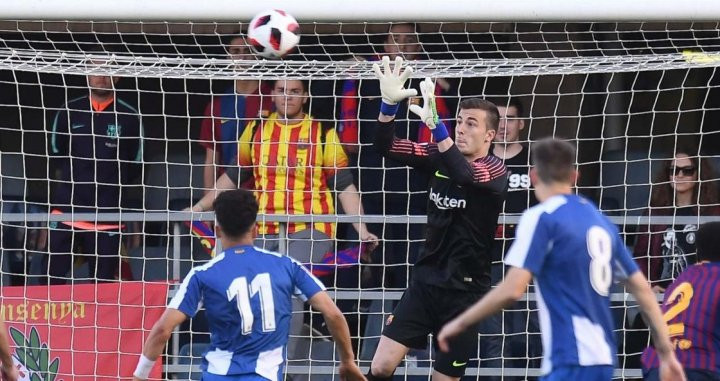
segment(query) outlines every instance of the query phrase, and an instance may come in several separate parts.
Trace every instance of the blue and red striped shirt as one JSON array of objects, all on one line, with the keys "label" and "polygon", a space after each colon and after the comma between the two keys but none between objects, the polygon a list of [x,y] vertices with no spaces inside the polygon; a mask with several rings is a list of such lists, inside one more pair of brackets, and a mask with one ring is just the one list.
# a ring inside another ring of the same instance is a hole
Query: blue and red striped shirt
[{"label": "blue and red striped shirt", "polygon": [[[718,310],[720,310],[720,262],[709,263],[705,262],[689,267],[666,289],[662,309],[678,359],[685,369],[694,369],[709,370],[720,374],[720,323],[718,319]],[[653,347],[648,347],[643,354],[642,361],[644,369],[659,368],[659,361],[657,353]]]},{"label": "blue and red striped shirt", "polygon": [[235,93],[235,87],[231,86],[222,94],[214,96],[207,106],[204,114],[206,118],[201,122],[200,143],[204,148],[216,151],[217,163],[217,177],[223,174],[226,166],[236,166],[238,162],[237,142],[248,123],[259,118],[266,118],[274,109],[269,95],[271,90],[265,82],[253,94],[241,95]]}]

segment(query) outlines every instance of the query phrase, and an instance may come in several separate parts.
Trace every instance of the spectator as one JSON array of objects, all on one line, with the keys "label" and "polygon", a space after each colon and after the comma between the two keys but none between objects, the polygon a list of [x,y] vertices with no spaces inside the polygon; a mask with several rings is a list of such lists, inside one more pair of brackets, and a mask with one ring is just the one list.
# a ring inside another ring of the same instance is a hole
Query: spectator
[{"label": "spectator", "polygon": [[[531,189],[529,174],[530,164],[529,150],[527,145],[520,143],[520,135],[525,126],[524,109],[522,104],[518,98],[511,97],[504,99],[500,98],[491,100],[497,105],[500,116],[499,127],[492,150],[493,155],[503,160],[508,172],[508,192],[502,211],[507,214],[519,214],[529,207],[536,205],[537,201]],[[503,272],[503,266],[501,262],[504,256],[504,251],[510,246],[515,235],[515,224],[500,224],[495,238],[502,240],[493,247],[493,284],[498,283],[502,278]]]},{"label": "spectator", "polygon": [[[503,207],[504,214],[519,214],[538,203],[531,188],[530,175],[530,158],[528,145],[520,143],[520,136],[525,127],[525,116],[523,104],[515,97],[492,99],[497,106],[500,117],[498,132],[495,136],[492,154],[503,160],[508,172],[508,191]],[[518,368],[539,367],[541,352],[540,332],[535,303],[528,301],[515,302],[511,308],[504,311],[504,330],[492,333],[502,337],[506,342],[504,346],[505,358],[515,359],[509,366]],[[516,223],[498,224],[495,244],[492,250],[492,265],[491,270],[492,284],[497,284],[503,280],[505,269],[502,261],[515,236]]]},{"label": "spectator", "polygon": [[[232,85],[227,88],[223,94],[214,96],[205,109],[205,118],[202,123],[200,135],[201,145],[205,148],[206,156],[203,178],[206,192],[214,188],[216,179],[224,173],[227,166],[237,166],[237,142],[248,123],[258,118],[265,118],[270,114],[272,107],[269,97],[262,97],[271,91],[258,80],[235,80]],[[255,56],[251,52],[244,36],[234,36],[227,45],[228,57],[234,60],[254,60]],[[253,184],[242,184],[248,186]]]},{"label": "spectator", "polygon": [[[267,120],[254,121],[247,126],[239,141],[239,167],[230,168],[217,180],[216,190],[232,189],[252,178],[259,203],[260,215],[285,214],[334,214],[336,209],[331,190],[337,191],[337,197],[346,213],[363,214],[360,198],[353,183],[351,174],[347,168],[348,161],[334,129],[327,128],[304,112],[303,108],[308,99],[307,83],[299,80],[277,80],[274,84],[272,94],[276,112],[272,113]],[[292,222],[287,225],[287,254],[304,264],[320,264],[325,253],[334,249],[335,223],[318,223]],[[288,346],[289,359],[297,360],[307,360],[311,349],[308,334],[303,331],[303,321],[308,314],[295,314],[291,326],[291,332],[295,337]],[[280,228],[277,222],[258,223],[259,237],[254,244],[270,251],[280,251]],[[377,244],[377,237],[368,231],[365,223],[354,223],[355,227],[361,240],[368,242],[370,252]],[[217,190],[207,194],[193,206],[192,210],[200,212],[210,209]],[[240,167],[252,168],[252,171],[240,171]]]},{"label": "spectator", "polygon": [[[232,189],[245,182],[247,178],[253,178],[259,202],[261,215],[276,214],[334,214],[335,206],[331,191],[338,191],[337,197],[346,213],[357,214],[363,213],[356,187],[352,184],[352,177],[346,168],[348,160],[340,144],[334,129],[327,128],[304,112],[303,108],[308,99],[305,82],[298,80],[277,80],[272,91],[276,111],[265,120],[251,122],[240,137],[239,150],[239,166],[252,168],[252,172],[230,167],[217,181],[217,190]],[[288,224],[288,239],[287,253],[302,263],[319,263],[325,253],[332,249],[335,227],[334,223],[309,223],[300,222]],[[256,244],[269,250],[276,250],[279,246],[279,223],[269,222],[259,224],[260,241]],[[210,192],[193,206],[192,211],[203,211],[209,209],[216,192]],[[377,237],[368,231],[364,223],[355,223],[355,227],[361,240],[375,242]]]},{"label": "spectator", "polygon": [[[521,213],[526,209],[538,203],[532,190],[529,177],[530,159],[528,145],[520,142],[520,136],[525,127],[525,117],[523,105],[518,98],[511,97],[506,99],[494,99],[500,115],[499,131],[495,138],[492,152],[494,156],[503,159],[509,174],[508,185],[508,193],[504,207],[504,213]],[[505,233],[510,233],[510,237],[514,236],[514,229]]]},{"label": "spectator", "polygon": [[[662,170],[653,182],[649,209],[646,214],[651,217],[668,216],[672,217],[720,215],[720,207],[718,207],[718,189],[715,182],[716,177],[707,159],[698,157],[696,148],[678,148],[673,159],[665,160]],[[698,227],[696,224],[653,224],[644,228],[636,243],[634,250],[634,257],[640,269],[646,276],[655,292],[661,293],[687,268],[697,262],[695,238]],[[626,317],[631,329],[626,336],[625,353],[629,354],[625,364],[629,367],[637,367],[641,366],[639,354],[648,343],[648,335],[645,324],[635,310],[630,310]]]},{"label": "spectator", "polygon": [[[377,96],[380,92],[378,80],[347,80],[343,84],[338,132],[344,147],[355,156],[350,159],[359,166],[358,183],[366,213],[374,215],[425,215],[428,179],[426,174],[392,159],[384,158],[372,145],[376,135],[376,119],[381,100]],[[424,239],[422,225],[388,224],[384,225],[371,225],[370,229],[376,234],[383,234],[384,250],[377,252],[375,261],[384,263],[382,275],[378,274],[377,281],[384,281],[386,287],[400,289],[406,288],[408,284],[409,265],[414,263]],[[382,46],[383,55],[388,55],[392,61],[399,55],[408,60],[427,59],[419,40],[416,25],[412,23],[391,24]],[[419,97],[413,97],[399,105],[396,122],[396,133],[398,137],[421,143],[432,142],[430,131],[419,119],[408,114],[408,105],[419,103]],[[449,125],[452,117],[451,112],[456,107],[448,102],[457,100],[447,96],[455,91],[447,80],[437,79],[436,105],[440,119]],[[411,80],[408,87],[417,87],[419,80]],[[377,60],[378,56],[370,59]]]},{"label": "spectator", "polygon": [[[648,216],[709,216],[719,215],[717,178],[708,160],[697,156],[697,150],[684,148],[676,151],[674,158],[666,161],[663,169],[653,184]],[[695,238],[697,224],[685,224],[667,225],[655,224],[645,228],[645,233],[639,236],[634,251],[634,255],[640,268],[647,277],[656,292],[662,292],[685,269],[696,262]]]},{"label": "spectator", "polygon": [[[117,96],[115,86],[119,78],[101,75],[89,75],[87,79],[89,87],[89,94],[69,101],[54,116],[51,123],[52,129],[49,133],[49,148],[51,171],[51,213],[116,213],[120,211],[123,199],[122,185],[129,184],[140,174],[140,162],[142,158],[142,125],[138,110]],[[87,261],[90,281],[113,281],[118,275],[122,225],[110,223],[76,222],[65,221],[60,223],[50,222],[49,253],[47,260],[47,272],[50,284],[64,284],[73,263],[74,244],[80,244],[80,252]]]}]

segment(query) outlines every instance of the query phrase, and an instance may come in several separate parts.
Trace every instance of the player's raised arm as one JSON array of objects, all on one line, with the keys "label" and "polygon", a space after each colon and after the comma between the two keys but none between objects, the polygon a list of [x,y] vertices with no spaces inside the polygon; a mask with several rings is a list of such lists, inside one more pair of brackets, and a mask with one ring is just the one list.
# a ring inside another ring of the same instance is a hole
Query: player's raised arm
[{"label": "player's raised arm", "polygon": [[405,89],[404,86],[413,71],[412,67],[407,66],[404,71],[400,72],[404,61],[399,55],[395,60],[394,68],[391,69],[389,57],[385,56],[382,61],[383,70],[376,62],[373,66],[374,72],[380,83],[382,102],[378,120],[374,145],[375,149],[383,155],[403,164],[414,167],[427,167],[430,163],[429,155],[438,152],[436,144],[420,144],[407,139],[396,138],[394,122],[395,116],[398,109],[398,102],[403,101],[408,97],[417,95],[417,91],[413,89]]}]

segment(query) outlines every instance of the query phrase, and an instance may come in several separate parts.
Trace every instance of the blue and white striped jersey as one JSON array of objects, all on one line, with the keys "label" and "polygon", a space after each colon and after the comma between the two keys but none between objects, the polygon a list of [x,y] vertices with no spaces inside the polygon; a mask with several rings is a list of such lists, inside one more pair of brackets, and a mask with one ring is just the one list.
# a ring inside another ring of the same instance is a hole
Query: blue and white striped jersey
[{"label": "blue and white striped jersey", "polygon": [[285,347],[288,341],[292,308],[291,299],[294,295],[306,300],[324,289],[324,285],[303,266],[292,258],[247,245],[229,248],[204,265],[193,268],[183,281],[177,293],[167,306],[193,317],[202,304],[206,310],[211,336],[211,345],[204,357],[203,371],[219,375],[257,374],[273,381],[280,379],[285,357]]},{"label": "blue and white striped jersey", "polygon": [[538,304],[544,355],[541,373],[546,374],[558,367],[570,366],[615,365],[616,348],[610,304],[609,293],[613,278],[625,278],[639,270],[619,235],[617,228],[587,199],[574,195],[557,195],[525,211],[516,230],[516,238],[505,259],[506,264],[530,271],[533,275]]}]

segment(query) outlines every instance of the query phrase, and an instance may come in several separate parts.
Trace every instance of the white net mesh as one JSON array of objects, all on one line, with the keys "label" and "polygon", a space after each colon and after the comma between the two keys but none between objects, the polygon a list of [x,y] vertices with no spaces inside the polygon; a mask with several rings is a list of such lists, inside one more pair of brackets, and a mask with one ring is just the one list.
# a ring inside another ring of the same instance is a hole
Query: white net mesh
[{"label": "white net mesh", "polygon": [[[444,118],[452,122],[459,99],[471,96],[487,97],[506,107],[509,95],[519,100],[523,108],[504,122],[523,121],[517,142],[526,145],[549,135],[576,141],[581,175],[577,188],[615,218],[644,268],[657,283],[676,276],[655,268],[652,260],[680,250],[692,255],[691,235],[698,223],[714,216],[719,202],[713,165],[720,156],[718,77],[720,30],[717,23],[421,23],[318,23],[301,25],[302,39],[297,51],[280,62],[228,56],[230,42],[245,25],[235,23],[0,21],[0,140],[3,284],[26,287],[40,283],[52,273],[45,264],[48,249],[46,220],[67,221],[68,215],[54,216],[50,211],[60,206],[51,197],[55,187],[69,184],[55,173],[59,168],[50,143],[56,113],[69,111],[68,102],[87,95],[87,75],[118,77],[115,95],[129,105],[117,114],[141,120],[143,152],[138,163],[123,157],[109,159],[118,166],[140,164],[128,183],[97,179],[93,182],[119,188],[124,203],[113,209],[76,217],[76,221],[117,221],[121,211],[124,227],[114,251],[127,265],[115,275],[144,282],[181,279],[193,265],[207,261],[210,256],[184,223],[191,214],[178,212],[215,185],[212,179],[232,164],[208,158],[207,149],[224,150],[217,134],[203,135],[203,129],[231,119],[243,124],[257,118],[253,115],[223,115],[221,100],[213,107],[211,100],[228,94],[235,80],[308,79],[307,113],[336,130],[348,155],[367,215],[364,219],[385,244],[360,264],[321,272],[349,320],[358,357],[368,366],[383,323],[407,283],[410,268],[423,242],[422,227],[426,189],[417,173],[378,159],[371,153],[371,129],[378,112],[378,93],[370,67],[379,54],[399,52],[412,61],[416,77],[443,78]],[[515,379],[538,375],[539,340],[534,294],[503,313],[498,326],[481,332],[478,352],[467,374]],[[619,379],[639,375],[638,357],[648,340],[632,306],[618,288],[614,300],[619,346]],[[332,378],[333,346],[322,339],[323,328],[314,314],[301,329],[292,333],[308,346],[289,362],[288,374]],[[181,328],[168,347],[165,371],[180,378],[191,377],[186,364],[199,365],[198,356],[208,339],[203,317]],[[685,165],[667,160],[681,150],[698,169],[692,208],[666,208],[677,196],[659,200],[662,186],[671,184],[667,168]],[[358,217],[298,213],[292,217],[274,216],[281,221],[341,221],[335,241],[300,236],[294,241],[316,249],[328,243],[332,253],[357,247],[357,236],[350,224]],[[431,349],[412,352],[396,374],[428,377],[434,355]],[[502,274],[498,259],[509,245],[520,208],[501,215],[494,270]],[[422,141],[424,129],[404,110],[397,116],[404,137]],[[529,162],[520,162],[510,192],[528,204],[528,184],[520,169]],[[95,278],[79,262],[61,280]],[[100,244],[75,241],[71,250],[87,244],[92,252],[102,251]],[[641,218],[651,206],[664,210],[659,217]],[[281,240],[278,249],[292,252],[293,242]],[[314,266],[326,263],[322,252],[311,258]],[[73,161],[69,170],[80,170]]]}]

